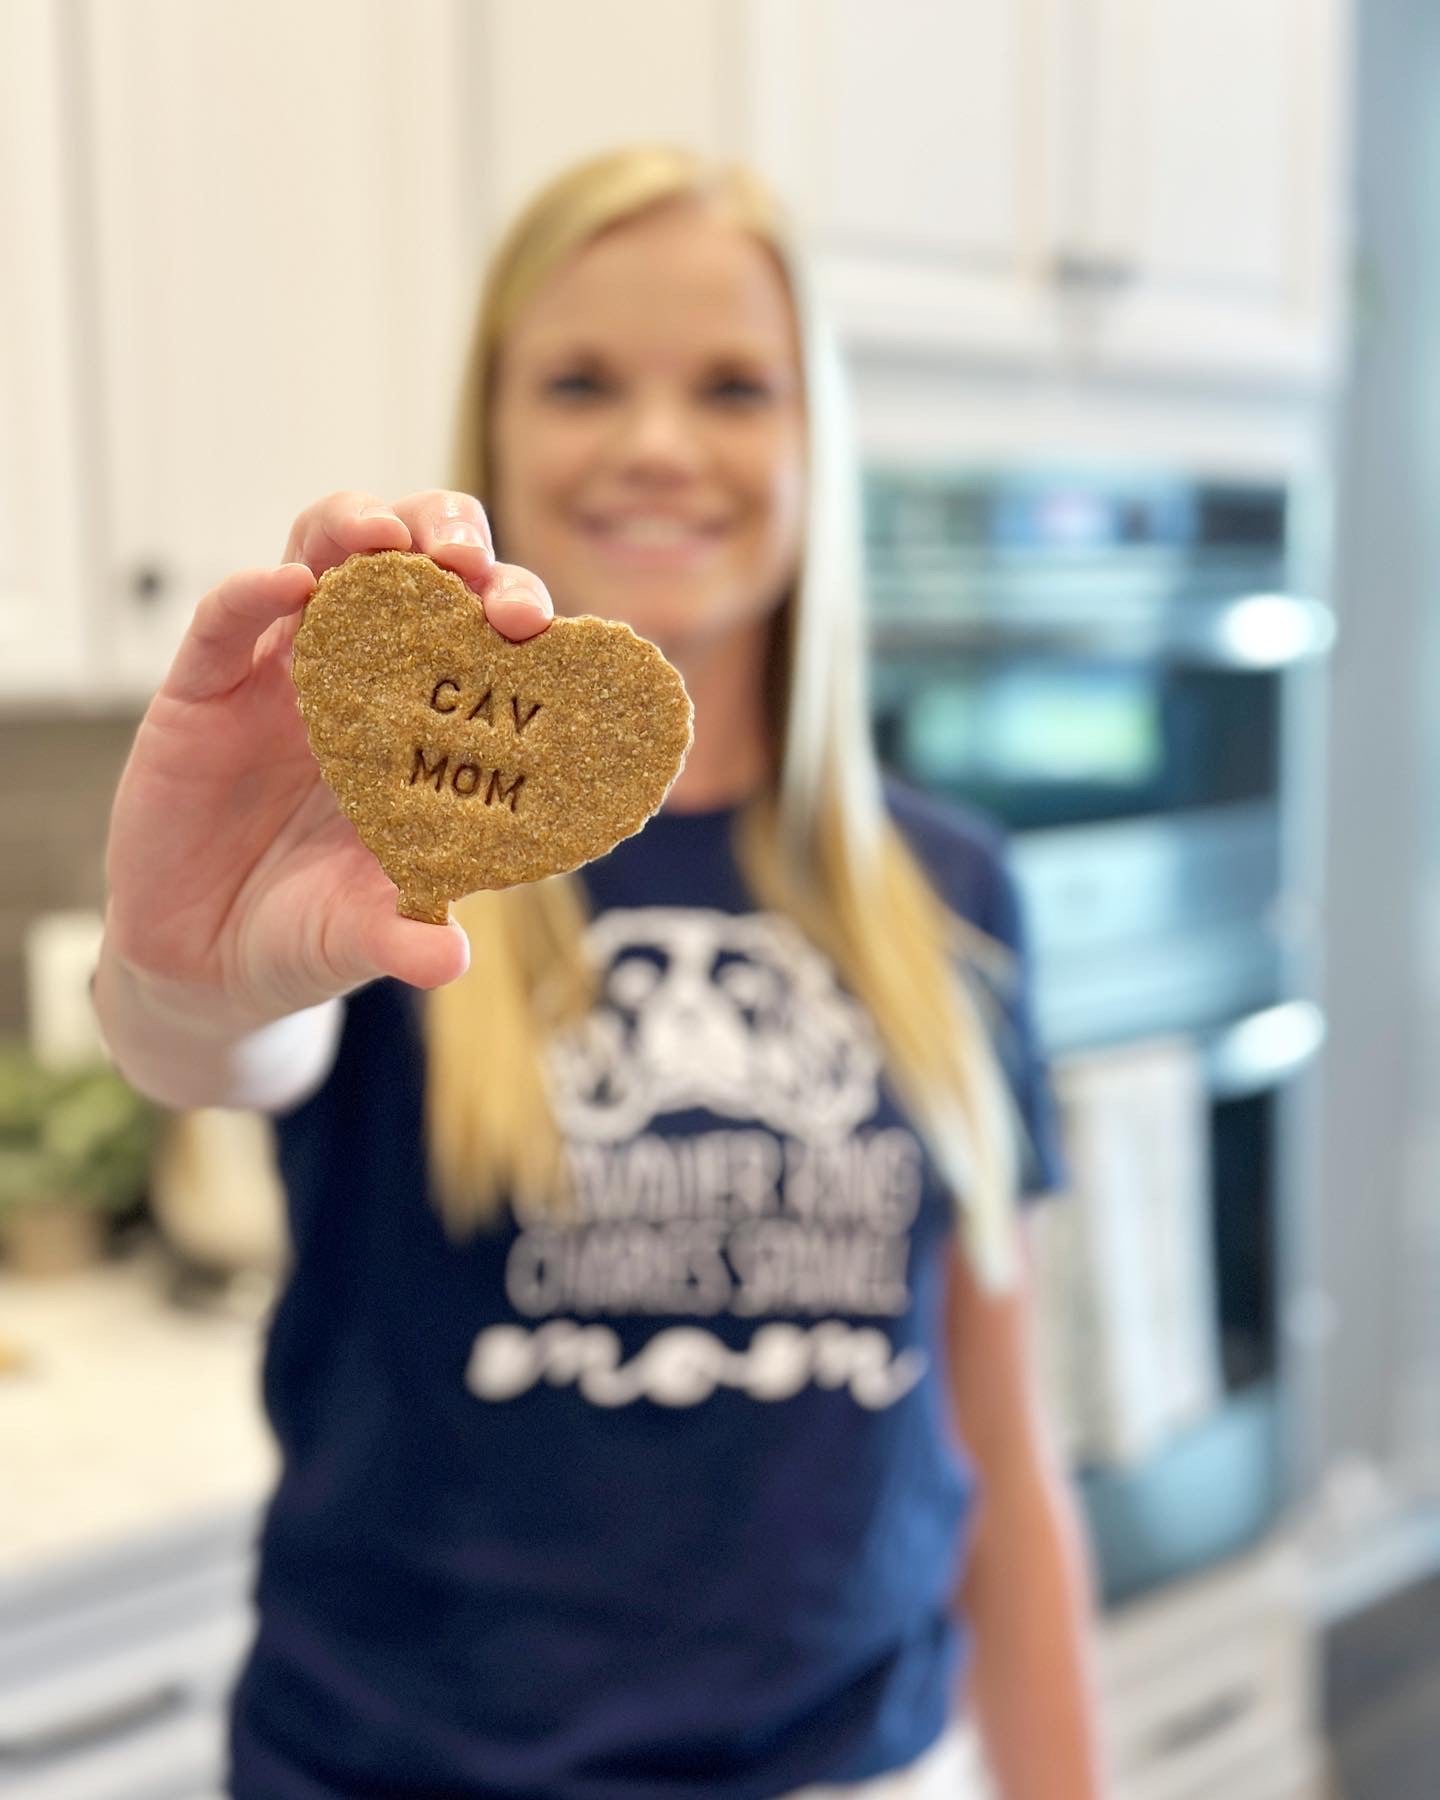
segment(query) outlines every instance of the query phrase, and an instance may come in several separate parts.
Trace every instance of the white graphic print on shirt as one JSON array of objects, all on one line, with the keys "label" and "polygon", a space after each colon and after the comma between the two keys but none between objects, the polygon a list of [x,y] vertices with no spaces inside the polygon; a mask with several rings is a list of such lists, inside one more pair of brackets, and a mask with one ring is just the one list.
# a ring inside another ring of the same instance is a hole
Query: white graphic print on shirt
[{"label": "white graphic print on shirt", "polygon": [[[907,1310],[910,1234],[922,1193],[922,1146],[906,1125],[866,1126],[880,1102],[881,1054],[869,1017],[840,987],[830,963],[784,917],[694,909],[610,909],[589,927],[585,949],[603,975],[597,1006],[551,1049],[551,1103],[568,1146],[577,1206],[567,1220],[517,1204],[518,1232],[507,1261],[506,1290],[517,1312],[547,1323],[490,1327],[476,1338],[468,1383],[482,1399],[506,1400],[542,1382],[569,1385],[597,1406],[623,1405],[641,1396],[665,1405],[693,1406],[725,1386],[766,1401],[786,1398],[807,1384],[846,1388],[862,1407],[890,1406],[920,1379],[927,1361],[922,1351],[895,1353],[886,1333],[827,1315],[899,1316]],[[777,1312],[812,1316],[816,1325],[761,1324],[743,1351],[697,1325],[661,1330],[626,1364],[617,1332],[574,1316],[664,1314],[757,1316]],[[646,1130],[656,1119],[694,1108],[745,1124],[671,1136]]]},{"label": "white graphic print on shirt", "polygon": [[577,1030],[555,1046],[551,1090],[561,1128],[572,1140],[613,1142],[633,1136],[658,1116],[698,1106],[730,1119],[759,1120],[777,1132],[811,1140],[837,1140],[873,1113],[878,1100],[879,1049],[865,1012],[838,987],[831,966],[790,921],[774,915],[654,908],[615,910],[602,915],[587,932],[586,951],[604,976],[599,1005]]}]

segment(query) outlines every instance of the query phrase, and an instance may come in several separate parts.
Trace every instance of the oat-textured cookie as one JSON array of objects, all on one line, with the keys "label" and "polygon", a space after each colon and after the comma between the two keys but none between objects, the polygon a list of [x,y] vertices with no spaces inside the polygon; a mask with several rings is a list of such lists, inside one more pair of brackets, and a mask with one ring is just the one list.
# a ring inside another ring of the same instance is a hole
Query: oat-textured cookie
[{"label": "oat-textured cookie", "polygon": [[478,889],[499,888],[574,869],[639,830],[659,807],[683,764],[692,736],[692,707],[680,677],[655,646],[622,624],[589,617],[557,620],[530,641],[513,643],[487,624],[480,601],[459,577],[420,554],[387,551],[355,555],[319,579],[294,643],[293,674],[310,745],[344,812],[399,889],[398,911],[411,918],[444,923],[450,902]]}]

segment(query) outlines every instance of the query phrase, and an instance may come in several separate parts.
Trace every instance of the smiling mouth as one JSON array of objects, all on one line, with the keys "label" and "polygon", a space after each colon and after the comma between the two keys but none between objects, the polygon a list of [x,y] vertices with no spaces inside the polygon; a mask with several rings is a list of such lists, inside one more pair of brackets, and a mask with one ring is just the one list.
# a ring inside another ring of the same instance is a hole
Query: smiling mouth
[{"label": "smiling mouth", "polygon": [[724,534],[727,526],[718,522],[691,522],[658,515],[636,515],[624,517],[601,518],[592,516],[581,519],[582,528],[589,535],[617,547],[656,550],[689,548],[713,542]]}]

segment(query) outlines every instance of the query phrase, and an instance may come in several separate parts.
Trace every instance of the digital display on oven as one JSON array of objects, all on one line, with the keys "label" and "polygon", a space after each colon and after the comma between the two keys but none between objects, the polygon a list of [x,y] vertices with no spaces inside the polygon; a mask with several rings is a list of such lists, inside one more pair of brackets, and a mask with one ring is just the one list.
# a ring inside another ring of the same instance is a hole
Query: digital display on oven
[{"label": "digital display on oven", "polygon": [[982,674],[952,671],[917,689],[905,711],[901,729],[903,762],[918,780],[944,786],[984,783],[1054,783],[1134,787],[1153,782],[1164,755],[1160,698],[1153,678],[1143,667],[1088,668],[1071,664],[1048,666],[1028,660],[1008,668],[990,668]]}]

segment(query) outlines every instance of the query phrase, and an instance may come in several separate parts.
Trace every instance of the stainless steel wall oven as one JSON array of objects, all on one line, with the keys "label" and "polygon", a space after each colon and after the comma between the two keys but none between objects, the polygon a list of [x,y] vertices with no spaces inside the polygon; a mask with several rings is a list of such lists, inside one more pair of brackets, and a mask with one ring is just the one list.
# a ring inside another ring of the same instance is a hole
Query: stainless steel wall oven
[{"label": "stainless steel wall oven", "polygon": [[1308,955],[1317,896],[1293,851],[1305,795],[1311,686],[1322,676],[1334,629],[1326,606],[1295,592],[1295,490],[1285,481],[1210,480],[1156,470],[870,467],[865,488],[873,653],[872,712],[883,761],[918,786],[983,808],[1007,826],[1030,927],[1041,1032],[1058,1069],[1101,1051],[1161,1041],[1191,1045],[1205,1085],[1206,1240],[1217,1371],[1214,1402],[1137,1455],[1078,1459],[1107,1599],[1116,1600],[1214,1561],[1262,1536],[1284,1506],[1287,1484],[1283,1310],[1285,1226],[1294,1193],[1294,1095],[1324,1036]]}]

